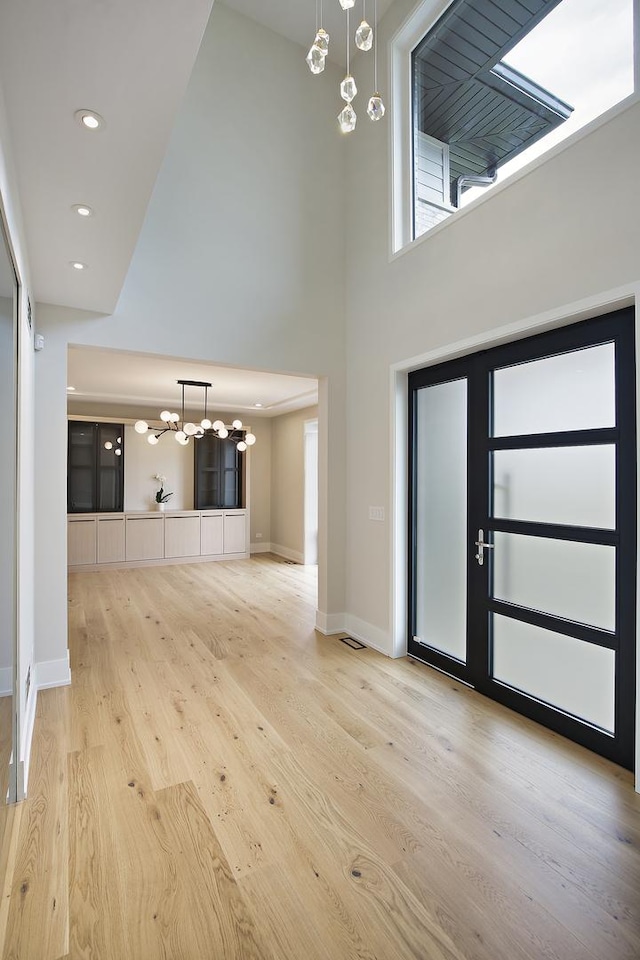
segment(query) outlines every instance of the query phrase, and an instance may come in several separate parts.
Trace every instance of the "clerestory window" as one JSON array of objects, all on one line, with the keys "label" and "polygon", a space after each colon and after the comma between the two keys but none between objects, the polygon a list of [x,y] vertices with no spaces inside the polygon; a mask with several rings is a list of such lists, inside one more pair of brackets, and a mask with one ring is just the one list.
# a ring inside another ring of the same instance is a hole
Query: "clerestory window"
[{"label": "clerestory window", "polygon": [[[411,110],[411,151],[397,146],[408,130],[400,121],[395,130],[396,174],[400,172],[405,187],[394,187],[394,250],[419,237],[480,194],[634,92],[633,0],[488,0],[455,0],[448,4],[427,0],[394,40],[393,68],[396,81],[410,68],[411,104],[395,102],[396,112]],[[421,17],[428,29],[416,33]]]}]

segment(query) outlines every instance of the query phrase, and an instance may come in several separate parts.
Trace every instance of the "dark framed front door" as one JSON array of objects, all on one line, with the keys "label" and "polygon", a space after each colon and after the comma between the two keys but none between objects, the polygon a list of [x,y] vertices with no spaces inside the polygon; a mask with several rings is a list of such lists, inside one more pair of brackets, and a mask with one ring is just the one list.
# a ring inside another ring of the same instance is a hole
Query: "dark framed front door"
[{"label": "dark framed front door", "polygon": [[474,686],[481,692],[625,766],[633,765],[635,715],[636,501],[635,351],[633,309],[627,309],[409,374],[409,654]]}]

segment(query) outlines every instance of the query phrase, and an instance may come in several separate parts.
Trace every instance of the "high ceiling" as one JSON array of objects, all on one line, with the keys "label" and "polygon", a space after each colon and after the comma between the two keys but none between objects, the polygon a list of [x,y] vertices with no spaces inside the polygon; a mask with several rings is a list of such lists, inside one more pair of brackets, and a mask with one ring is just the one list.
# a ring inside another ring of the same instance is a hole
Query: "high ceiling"
[{"label": "high ceiling", "polygon": [[[115,311],[156,180],[214,2],[210,0],[0,0],[0,96],[4,97],[12,157],[18,182],[31,275],[29,279],[36,300],[110,315]],[[243,409],[261,398],[271,415],[315,402],[317,381],[277,376],[267,383],[262,374],[237,372],[234,387],[230,371],[204,370],[189,374],[183,361],[164,369],[162,359],[140,374],[141,357],[135,358],[135,375],[129,361],[105,353],[100,361],[70,352],[70,375],[79,395],[102,401],[171,404],[176,398],[175,379],[206,379],[227,387],[226,405],[214,394],[220,409]],[[302,59],[315,30],[315,0],[226,0],[227,6],[298,43]],[[344,17],[337,0],[324,0],[325,24],[332,37],[332,56],[342,58]],[[94,133],[83,128],[73,116],[80,109],[90,109],[104,117],[105,125]],[[92,207],[93,215],[82,219],[72,208],[80,203]],[[380,17],[392,0],[378,0]],[[74,260],[87,265],[81,272],[71,265]],[[369,0],[367,16],[373,18],[373,0]],[[351,19],[360,17],[360,2]]]},{"label": "high ceiling", "polygon": [[[146,213],[147,206],[214,2],[210,0],[0,0],[0,83],[4,97],[25,225],[35,300],[109,314],[114,311]],[[227,0],[228,6],[308,48],[315,28],[315,0]],[[342,58],[343,14],[337,0],[324,0],[326,28],[333,34],[332,55]],[[105,119],[104,128],[92,133],[82,128],[74,118],[75,111],[89,108]],[[85,203],[94,209],[93,217],[80,218],[71,207]],[[380,17],[392,0],[378,0]],[[75,260],[88,266],[80,272],[70,265]],[[368,17],[373,16],[373,0],[369,0]]]},{"label": "high ceiling", "polygon": [[[309,49],[314,37],[316,21],[316,0],[223,0],[227,6],[245,15],[287,38]],[[337,63],[344,64],[345,52],[345,13],[337,0],[323,0],[323,26],[330,36],[329,57]],[[362,18],[362,0],[356,0],[356,5],[350,12],[350,20],[354,31]],[[392,0],[377,0],[377,11],[379,21],[391,5]],[[369,23],[373,24],[374,4],[373,0],[366,0],[366,15]]]},{"label": "high ceiling", "polygon": [[[0,7],[0,82],[4,93],[13,158],[17,174],[34,292],[37,300],[107,313],[113,312],[125,278],[152,190],[209,16],[213,0],[81,0],[2,0]],[[104,128],[90,133],[73,118],[79,109],[96,110],[106,121]],[[72,210],[73,204],[88,204],[95,214],[85,220]],[[86,263],[87,270],[74,270],[70,261]]]}]

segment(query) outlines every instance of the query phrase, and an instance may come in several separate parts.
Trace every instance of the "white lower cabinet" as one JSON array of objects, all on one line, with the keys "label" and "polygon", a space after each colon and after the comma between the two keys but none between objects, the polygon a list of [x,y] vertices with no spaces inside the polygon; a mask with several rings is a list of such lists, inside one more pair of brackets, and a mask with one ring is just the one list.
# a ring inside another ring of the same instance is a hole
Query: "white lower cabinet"
[{"label": "white lower cabinet", "polygon": [[182,516],[165,516],[164,545],[164,558],[192,557],[201,555],[200,516],[191,514]]},{"label": "white lower cabinet", "polygon": [[125,521],[123,516],[116,517],[98,517],[96,522],[97,530],[97,563],[111,563],[125,560]]},{"label": "white lower cabinet", "polygon": [[246,515],[243,513],[228,513],[224,515],[224,539],[223,550],[224,554],[228,554],[245,553],[247,549],[246,540]]},{"label": "white lower cabinet", "polygon": [[68,522],[68,562],[69,566],[92,564],[96,564],[96,522],[95,517],[74,518]]},{"label": "white lower cabinet", "polygon": [[123,562],[143,564],[147,561],[173,560],[203,558],[221,560],[230,555],[249,557],[247,538],[248,519],[246,510],[211,510],[207,511],[175,511],[168,513],[157,513],[69,515],[68,520],[68,565],[75,567]]},{"label": "white lower cabinet", "polygon": [[219,555],[223,553],[223,530],[224,516],[222,512],[217,513],[203,513],[201,516],[201,551],[203,555]]},{"label": "white lower cabinet", "polygon": [[163,515],[149,516],[126,516],[126,561],[164,559],[164,519]]}]

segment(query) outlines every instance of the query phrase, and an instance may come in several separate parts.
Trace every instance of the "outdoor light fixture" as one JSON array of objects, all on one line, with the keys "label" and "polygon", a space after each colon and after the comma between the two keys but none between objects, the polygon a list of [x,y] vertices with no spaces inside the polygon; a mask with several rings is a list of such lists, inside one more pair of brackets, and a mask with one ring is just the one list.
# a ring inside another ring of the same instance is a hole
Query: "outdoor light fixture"
[{"label": "outdoor light fixture", "polygon": [[[167,426],[157,429],[152,427],[144,420],[138,420],[134,426],[135,431],[142,435],[149,433],[147,440],[152,445],[156,445],[162,436],[171,432],[180,445],[187,445],[191,436],[198,440],[207,434],[222,439],[228,439],[234,442],[239,451],[244,451],[257,442],[253,433],[244,433],[242,421],[235,418],[229,430],[221,420],[211,421],[207,415],[207,393],[212,384],[208,382],[187,380],[176,381],[181,387],[181,414],[164,409],[158,417]],[[198,423],[185,420],[185,387],[198,387],[204,391],[202,420]]]}]

